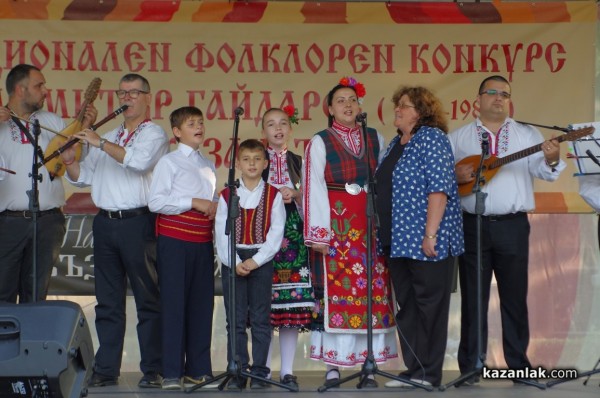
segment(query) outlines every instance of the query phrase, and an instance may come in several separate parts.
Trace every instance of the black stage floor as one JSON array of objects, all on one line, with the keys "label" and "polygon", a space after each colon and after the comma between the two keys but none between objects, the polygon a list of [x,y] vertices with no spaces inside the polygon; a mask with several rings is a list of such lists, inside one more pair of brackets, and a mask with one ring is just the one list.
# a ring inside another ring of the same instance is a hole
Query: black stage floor
[{"label": "black stage floor", "polygon": [[[582,379],[565,382],[543,390],[531,386],[515,385],[510,381],[484,380],[478,385],[458,388],[452,387],[443,392],[436,389],[432,393],[421,389],[384,388],[383,384],[389,379],[380,376],[376,376],[380,386],[376,389],[356,389],[358,378],[344,384],[339,388],[331,389],[321,393],[316,390],[323,384],[323,372],[306,371],[297,373],[300,391],[296,393],[288,392],[299,398],[314,397],[318,395],[337,397],[372,395],[378,398],[396,398],[401,397],[408,398],[430,394],[443,395],[448,398],[462,398],[466,397],[489,398],[503,398],[507,397],[522,398],[600,398],[600,374],[594,374],[585,387]],[[182,391],[164,391],[160,389],[141,389],[136,386],[141,374],[137,373],[125,373],[120,377],[118,386],[90,388],[88,397],[92,398],[127,397],[179,397],[183,396],[238,397],[249,394],[253,396],[267,395],[274,397],[289,391],[274,386],[263,390],[254,390],[246,389],[241,392],[231,392],[224,390],[202,388],[186,394]],[[448,382],[457,376],[459,372],[445,372],[444,382]],[[342,378],[351,375],[352,371],[342,371]]]}]

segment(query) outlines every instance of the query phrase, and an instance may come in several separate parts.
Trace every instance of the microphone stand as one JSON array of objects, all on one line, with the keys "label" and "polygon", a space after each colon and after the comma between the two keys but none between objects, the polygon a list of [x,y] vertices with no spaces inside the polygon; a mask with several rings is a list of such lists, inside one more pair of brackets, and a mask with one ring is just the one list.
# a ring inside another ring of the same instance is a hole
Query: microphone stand
[{"label": "microphone stand", "polygon": [[[367,319],[372,320],[372,275],[373,253],[372,246],[374,233],[373,224],[377,229],[379,226],[379,221],[376,206],[376,193],[375,191],[376,183],[373,172],[370,166],[370,151],[368,150],[367,117],[366,113],[360,113],[355,120],[361,124],[363,135],[363,144],[365,147],[365,160],[367,164],[367,206],[366,210],[367,220],[367,240],[366,238],[367,262]],[[397,380],[429,391],[433,391],[433,387],[409,380],[402,379],[395,375],[379,370],[373,354],[373,326],[371,321],[367,322],[367,355],[360,371],[331,383],[327,385],[320,386],[317,392],[322,392],[340,385],[356,378],[360,378],[357,388],[360,389],[366,384],[368,376],[381,375],[391,379]]]},{"label": "microphone stand", "polygon": [[[38,230],[37,226],[38,222],[39,206],[39,193],[38,182],[42,182],[42,176],[39,172],[40,163],[38,163],[38,159],[43,159],[44,154],[39,146],[39,137],[41,133],[41,128],[38,120],[34,120],[34,134],[32,136],[28,128],[23,125],[19,119],[14,114],[11,118],[21,131],[27,138],[34,148],[32,166],[32,172],[28,174],[31,177],[32,189],[26,192],[29,199],[29,211],[30,209],[33,228],[32,238],[33,242],[32,247],[33,254],[32,259],[32,302],[36,302],[38,297],[37,286],[37,274]],[[19,292],[20,300],[23,292]]]},{"label": "microphone stand", "polygon": [[530,125],[534,126],[548,129],[561,131],[565,133],[568,133],[573,130],[567,128],[556,126],[557,125],[551,126],[538,124],[527,122],[522,121],[518,121],[516,120],[517,123]]},{"label": "microphone stand", "polygon": [[476,277],[477,281],[476,286],[476,319],[477,329],[476,344],[477,360],[474,369],[462,375],[446,384],[439,387],[441,392],[454,385],[458,387],[466,380],[472,377],[481,375],[485,362],[485,354],[482,343],[483,339],[482,335],[483,331],[482,306],[482,269],[483,265],[482,252],[482,217],[485,211],[485,198],[489,195],[481,190],[486,181],[483,175],[484,167],[484,161],[489,155],[489,141],[482,139],[482,155],[476,173],[476,179],[472,191],[475,195],[476,200],[475,204],[476,226]]},{"label": "microphone stand", "polygon": [[[476,276],[477,280],[476,287],[476,314],[477,334],[476,338],[477,344],[477,360],[474,369],[464,374],[444,385],[440,386],[439,390],[444,391],[449,387],[454,385],[458,387],[466,380],[474,376],[481,375],[485,362],[486,355],[483,348],[483,325],[482,302],[482,270],[483,266],[482,249],[482,218],[485,211],[485,198],[489,195],[480,189],[486,182],[483,173],[485,170],[484,160],[490,157],[489,145],[489,141],[485,138],[482,142],[482,153],[476,174],[476,179],[472,191],[475,195],[476,235]],[[515,381],[537,387],[541,389],[545,389],[544,385],[528,379],[515,379]]]},{"label": "microphone stand", "polygon": [[229,300],[228,317],[230,322],[229,335],[229,341],[231,357],[228,363],[226,371],[219,375],[211,379],[195,385],[184,390],[187,394],[206,385],[211,384],[219,380],[224,379],[217,388],[221,391],[225,388],[230,379],[244,377],[258,380],[287,389],[294,392],[298,391],[298,387],[291,387],[275,381],[253,374],[242,368],[240,359],[237,354],[236,333],[236,276],[235,272],[236,250],[236,242],[235,225],[236,219],[240,217],[239,206],[239,202],[240,198],[237,194],[237,189],[240,181],[235,179],[235,163],[237,154],[237,150],[239,119],[244,112],[244,108],[238,107],[235,111],[232,139],[232,148],[230,158],[230,164],[227,184],[229,195],[227,202],[228,206],[227,220],[225,226],[225,234],[229,236],[229,264],[231,268],[228,279],[230,288],[228,294]]},{"label": "microphone stand", "polygon": [[[40,209],[39,204],[39,191],[38,182],[42,182],[42,176],[39,172],[38,155],[39,157],[38,151],[34,150],[33,154],[32,171],[30,175],[32,182],[32,189],[26,192],[29,198],[29,207],[32,215],[33,237],[32,279],[33,286],[32,297],[32,301],[34,304],[37,300],[37,276],[38,230],[38,213]],[[34,120],[34,138],[33,142],[34,148],[39,148],[39,138],[41,131],[39,120]]]}]

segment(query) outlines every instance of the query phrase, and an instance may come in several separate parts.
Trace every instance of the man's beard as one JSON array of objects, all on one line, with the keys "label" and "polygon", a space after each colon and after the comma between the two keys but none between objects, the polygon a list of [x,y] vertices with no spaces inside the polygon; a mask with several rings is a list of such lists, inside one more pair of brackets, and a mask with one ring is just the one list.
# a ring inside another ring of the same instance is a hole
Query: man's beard
[{"label": "man's beard", "polygon": [[26,102],[23,107],[26,112],[31,114],[43,108],[43,101],[40,105],[40,103],[32,103]]}]

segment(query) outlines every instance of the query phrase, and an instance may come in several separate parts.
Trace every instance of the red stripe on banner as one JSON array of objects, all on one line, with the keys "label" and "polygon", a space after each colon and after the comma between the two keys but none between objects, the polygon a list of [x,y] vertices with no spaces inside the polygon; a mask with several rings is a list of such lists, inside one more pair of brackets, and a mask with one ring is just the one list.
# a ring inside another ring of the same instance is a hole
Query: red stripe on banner
[{"label": "red stripe on banner", "polygon": [[73,0],[65,9],[62,20],[102,20],[115,9],[118,0],[105,0],[101,2],[91,2],[88,0]]},{"label": "red stripe on banner", "polygon": [[223,22],[235,22],[248,23],[259,22],[261,18],[262,18],[267,7],[267,2],[249,2],[247,3],[235,2],[231,11],[224,16]]},{"label": "red stripe on banner", "polygon": [[229,3],[211,3],[203,2],[195,12],[191,16],[191,21],[194,22],[214,22],[212,23],[222,22],[225,15],[231,11],[232,7]]},{"label": "red stripe on banner", "polygon": [[541,2],[537,2],[534,4],[530,5],[533,14],[536,22],[552,23],[557,22],[570,22],[571,19],[567,7],[566,3],[562,2],[545,3]]},{"label": "red stripe on banner", "polygon": [[469,23],[471,22],[468,17],[464,15],[464,8],[457,3],[446,3],[442,4],[436,3],[435,4],[429,3],[419,3],[424,13],[430,17],[429,23],[453,23],[457,24],[464,23]]},{"label": "red stripe on banner", "polygon": [[456,3],[438,3],[434,4],[422,3],[390,3],[387,8],[392,20],[397,23],[417,24],[430,23],[467,23],[470,21],[461,13],[460,9]]},{"label": "red stripe on banner", "polygon": [[305,17],[304,23],[347,23],[347,14],[346,3],[341,2],[339,3],[321,3],[305,2],[301,9],[301,12]]},{"label": "red stripe on banner", "polygon": [[398,3],[390,3],[387,8],[391,18],[395,22],[400,24],[405,23],[427,23],[431,20],[430,16],[426,13],[424,11],[420,5],[416,3],[406,3],[402,4]]},{"label": "red stripe on banner", "polygon": [[145,0],[140,3],[140,13],[134,17],[134,21],[164,22],[170,21],[172,18],[174,13],[178,11],[181,0],[164,1],[158,0]]},{"label": "red stripe on banner", "polygon": [[497,8],[493,4],[489,3],[463,3],[461,7],[464,15],[473,23],[501,23],[502,19],[500,14]]}]

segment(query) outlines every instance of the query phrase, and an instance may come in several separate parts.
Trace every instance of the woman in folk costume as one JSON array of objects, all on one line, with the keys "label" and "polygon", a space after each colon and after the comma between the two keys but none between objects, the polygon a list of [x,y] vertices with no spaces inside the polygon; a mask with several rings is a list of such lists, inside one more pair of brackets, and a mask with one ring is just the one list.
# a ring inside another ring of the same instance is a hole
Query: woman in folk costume
[{"label": "woman in folk costume", "polygon": [[[325,387],[340,379],[339,367],[354,367],[364,362],[367,354],[367,240],[366,193],[363,188],[367,182],[367,167],[374,171],[384,148],[383,138],[375,129],[368,129],[366,143],[360,126],[355,123],[366,88],[352,78],[343,78],[328,94],[329,128],[315,134],[307,146],[303,171],[304,240],[306,245],[311,247],[311,256],[314,290],[317,299],[311,341],[311,358],[324,361],[327,366]],[[372,276],[372,300],[373,350],[374,359],[378,364],[397,356],[394,321],[388,273],[381,258],[373,253]],[[370,377],[362,387],[377,387],[376,381]],[[370,150],[368,166],[366,152]]]},{"label": "woman in folk costume", "polygon": [[[291,387],[298,387],[297,377],[292,372],[299,331],[308,331],[312,323],[312,316],[315,298],[312,286],[308,256],[308,249],[304,244],[302,232],[300,180],[302,164],[302,157],[288,150],[287,143],[292,133],[292,123],[298,123],[297,110],[292,106],[281,108],[271,108],[265,112],[262,119],[262,136],[266,139],[269,158],[269,166],[263,173],[263,179],[280,190],[286,209],[286,218],[284,236],[281,248],[275,256],[272,292],[271,319],[271,326],[279,332],[279,339],[281,363],[280,372],[280,382]],[[271,369],[270,361],[273,345],[272,338],[267,365]]]}]

